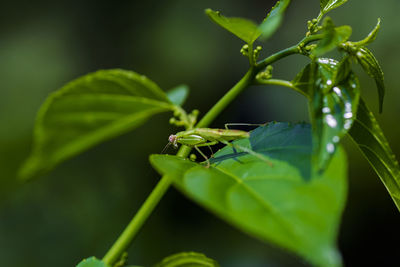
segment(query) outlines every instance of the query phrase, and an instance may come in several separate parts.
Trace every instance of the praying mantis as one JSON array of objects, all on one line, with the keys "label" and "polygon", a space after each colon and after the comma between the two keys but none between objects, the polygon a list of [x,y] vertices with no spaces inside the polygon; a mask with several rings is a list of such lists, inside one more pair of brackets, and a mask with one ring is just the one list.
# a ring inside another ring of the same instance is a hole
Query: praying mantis
[{"label": "praying mantis", "polygon": [[248,148],[235,144],[230,143],[229,141],[232,141],[250,137],[250,133],[245,131],[239,130],[228,129],[228,125],[244,125],[242,124],[225,124],[225,129],[201,128],[196,128],[184,131],[179,132],[173,135],[170,135],[168,139],[169,142],[167,146],[172,144],[176,149],[179,144],[185,145],[196,149],[199,153],[205,159],[207,163],[206,168],[210,168],[210,163],[209,158],[198,148],[201,147],[208,146],[210,149],[212,151],[210,146],[222,143],[255,156],[260,159],[272,166],[272,163],[264,156]]}]

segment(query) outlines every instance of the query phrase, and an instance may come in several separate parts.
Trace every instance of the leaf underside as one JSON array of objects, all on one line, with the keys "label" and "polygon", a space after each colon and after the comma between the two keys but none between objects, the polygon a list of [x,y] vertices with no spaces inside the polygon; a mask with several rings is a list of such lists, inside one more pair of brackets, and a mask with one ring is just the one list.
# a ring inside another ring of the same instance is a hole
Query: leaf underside
[{"label": "leaf underside", "polygon": [[265,40],[272,36],[276,31],[279,27],[282,22],[284,15],[284,13],[290,3],[290,0],[279,0],[275,5],[264,20],[259,26],[259,30],[261,31],[261,39]]},{"label": "leaf underside", "polygon": [[325,14],[326,13],[342,5],[348,1],[346,0],[320,0],[320,2],[321,12]]},{"label": "leaf underside", "polygon": [[205,11],[208,17],[215,23],[227,30],[247,43],[252,44],[260,36],[261,32],[258,28],[257,24],[250,20],[242,18],[238,18],[234,17],[229,18],[224,16],[218,11],[214,11],[210,9],[206,9]]},{"label": "leaf underside", "polygon": [[335,155],[328,169],[322,174],[307,171],[311,165],[312,146],[310,126],[305,124],[291,125],[284,123],[272,123],[254,130],[249,139],[237,140],[234,144],[247,147],[267,157],[271,161],[272,166],[252,155],[227,147],[216,153],[212,165],[208,169],[201,165],[175,156],[163,155],[152,155],[150,161],[159,172],[169,177],[182,192],[226,221],[247,233],[267,242],[271,242],[299,255],[314,265],[327,266],[339,266],[342,262],[336,246],[336,239],[340,218],[345,202],[347,186],[346,179],[346,161],[344,153],[341,149]]},{"label": "leaf underside", "polygon": [[189,87],[186,85],[180,85],[174,88],[173,88],[166,93],[169,100],[174,104],[178,106],[182,106],[185,102],[188,96],[189,92]]},{"label": "leaf underside", "polygon": [[34,140],[32,153],[20,170],[20,177],[26,179],[50,170],[60,163],[104,141],[129,131],[142,124],[153,115],[162,112],[172,110],[173,106],[160,88],[147,78],[130,71],[117,70],[104,70],[83,76],[69,83],[61,89],[50,95],[41,108],[37,117],[34,130]]}]

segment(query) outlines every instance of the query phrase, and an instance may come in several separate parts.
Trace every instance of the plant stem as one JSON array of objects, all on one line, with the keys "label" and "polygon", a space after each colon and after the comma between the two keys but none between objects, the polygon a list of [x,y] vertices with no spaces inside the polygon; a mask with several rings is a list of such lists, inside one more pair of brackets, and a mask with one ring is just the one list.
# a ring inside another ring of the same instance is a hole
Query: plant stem
[{"label": "plant stem", "polygon": [[300,48],[314,41],[320,40],[323,36],[322,34],[317,34],[315,35],[311,35],[304,38],[297,44],[295,45],[280,51],[264,59],[257,63],[255,67],[256,71],[257,72],[258,72],[268,65],[290,55],[295,54],[301,54],[302,52]]},{"label": "plant stem", "polygon": [[128,247],[133,239],[156,206],[171,184],[171,180],[167,176],[163,176],[136,214],[117,240],[103,258],[104,263],[111,265],[118,260],[120,256]]},{"label": "plant stem", "polygon": [[309,98],[309,96],[304,92],[300,89],[295,86],[292,82],[286,80],[276,79],[270,79],[266,80],[256,80],[255,84],[258,85],[277,85],[287,87],[292,89],[306,97]]},{"label": "plant stem", "polygon": [[252,84],[255,74],[254,69],[250,68],[249,70],[237,84],[233,87],[214,105],[205,115],[198,123],[195,127],[200,128],[207,127],[236,97],[239,94],[247,87]]},{"label": "plant stem", "polygon": [[[170,178],[164,175],[147,198],[128,225],[103,258],[102,261],[110,266],[117,261],[124,251],[126,251],[129,246],[140,229],[149,216],[155,208],[168,189],[172,182]],[[186,157],[190,152],[190,147],[182,146],[178,152],[176,156]]]}]

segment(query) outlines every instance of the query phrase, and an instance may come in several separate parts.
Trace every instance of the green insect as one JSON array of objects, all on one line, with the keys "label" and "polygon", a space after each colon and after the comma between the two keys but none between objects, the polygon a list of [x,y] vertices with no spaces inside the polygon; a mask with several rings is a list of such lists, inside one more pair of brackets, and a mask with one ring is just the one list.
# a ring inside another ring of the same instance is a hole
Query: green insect
[{"label": "green insect", "polygon": [[170,135],[168,139],[169,141],[168,145],[172,145],[177,148],[179,144],[185,145],[194,148],[203,156],[207,163],[207,169],[210,165],[208,157],[198,148],[206,146],[212,151],[210,146],[220,143],[230,146],[253,155],[268,163],[271,167],[272,166],[271,162],[267,160],[264,156],[248,148],[233,144],[228,141],[236,140],[250,137],[250,133],[245,131],[239,130],[223,129],[201,128],[197,128],[189,130],[179,132],[174,135]]}]

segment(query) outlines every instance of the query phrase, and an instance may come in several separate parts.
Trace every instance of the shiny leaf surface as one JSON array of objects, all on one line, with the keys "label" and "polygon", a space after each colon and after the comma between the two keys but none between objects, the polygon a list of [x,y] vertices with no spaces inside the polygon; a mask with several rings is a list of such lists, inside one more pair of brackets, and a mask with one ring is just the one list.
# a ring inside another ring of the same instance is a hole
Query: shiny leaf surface
[{"label": "shiny leaf surface", "polygon": [[272,36],[279,27],[283,19],[284,15],[284,13],[290,3],[290,0],[279,0],[275,5],[264,20],[259,26],[259,30],[261,31],[261,39],[265,40]]},{"label": "shiny leaf surface", "polygon": [[47,171],[69,158],[78,154],[108,139],[129,131],[142,124],[152,116],[158,113],[172,110],[173,106],[164,93],[157,85],[144,76],[129,71],[119,70],[102,70],[79,78],[69,83],[61,89],[50,95],[39,111],[35,125],[33,149],[31,154],[20,171],[20,176],[25,179]]},{"label": "shiny leaf surface", "polygon": [[170,101],[174,104],[180,106],[182,106],[186,100],[188,96],[189,92],[189,87],[186,85],[180,85],[168,91],[167,92],[167,96]]},{"label": "shiny leaf surface", "polygon": [[229,18],[224,16],[218,11],[214,11],[210,9],[206,9],[205,11],[207,15],[211,20],[217,24],[235,35],[247,43],[252,44],[260,36],[261,32],[258,28],[257,24],[252,21],[242,18],[233,17]]},{"label": "shiny leaf surface", "polygon": [[385,186],[400,212],[400,169],[399,164],[394,155],[376,119],[363,100],[361,99],[356,121],[355,122],[349,133],[352,139],[353,139],[376,172]]},{"label": "shiny leaf surface", "polygon": [[109,266],[100,260],[99,260],[94,257],[90,257],[90,258],[85,259],[79,263],[76,267],[109,267]]},{"label": "shiny leaf surface", "polygon": [[346,0],[320,0],[320,4],[321,12],[325,14],[326,13],[342,5],[348,1]]},{"label": "shiny leaf surface", "polygon": [[358,79],[350,69],[346,58],[340,63],[331,59],[319,58],[315,64],[315,67],[308,66],[297,76],[293,82],[294,86],[306,90],[307,94],[311,96],[310,109],[313,125],[314,155],[314,161],[319,170],[325,169],[336,149],[341,139],[349,130],[352,126],[356,116],[360,95],[360,91]]},{"label": "shiny leaf surface", "polygon": [[170,256],[166,258],[159,263],[154,266],[157,267],[209,267],[217,267],[220,265],[214,260],[209,258],[205,255],[200,253],[194,252],[181,252],[183,253],[178,253]]},{"label": "shiny leaf surface", "polygon": [[318,43],[316,48],[311,51],[313,55],[318,57],[334,49],[344,42],[348,40],[352,33],[352,28],[346,25],[338,27],[335,27],[331,19],[328,16],[324,21],[323,27],[323,31],[324,37]]},{"label": "shiny leaf surface", "polygon": [[358,62],[369,76],[374,79],[378,90],[379,104],[379,112],[382,112],[383,108],[383,103],[385,92],[384,75],[382,70],[377,60],[370,50],[365,47],[361,47],[357,50],[356,55],[356,57]]},{"label": "shiny leaf surface", "polygon": [[346,159],[342,149],[335,154],[331,164],[323,174],[316,172],[310,173],[312,146],[310,126],[305,124],[292,125],[285,123],[272,123],[258,128],[252,132],[249,139],[241,139],[234,143],[251,149],[268,157],[274,166],[271,166],[258,158],[227,146],[215,154],[212,165],[208,168],[186,159],[168,155],[153,155],[149,158],[153,166],[162,174],[167,175],[184,194],[236,227],[262,240],[273,243],[299,255],[316,266],[341,266],[341,259],[336,246],[337,231],[346,196]]}]

